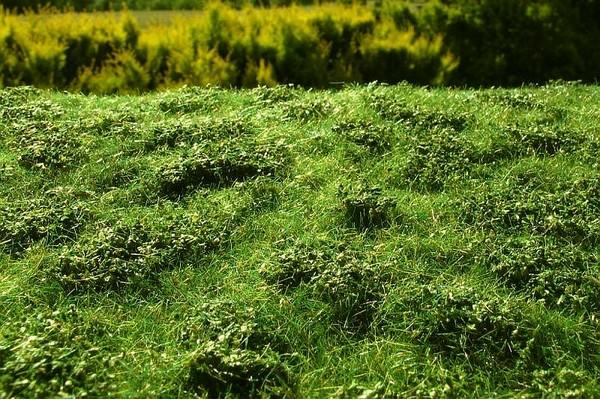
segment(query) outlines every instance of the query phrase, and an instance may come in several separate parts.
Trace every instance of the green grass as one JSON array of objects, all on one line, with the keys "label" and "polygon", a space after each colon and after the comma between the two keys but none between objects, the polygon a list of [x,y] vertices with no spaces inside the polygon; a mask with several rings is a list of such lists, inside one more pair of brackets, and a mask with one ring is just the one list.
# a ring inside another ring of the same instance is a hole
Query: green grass
[{"label": "green grass", "polygon": [[309,91],[288,87],[233,90],[191,88],[141,96],[96,97],[19,88],[0,91],[0,397],[256,397],[600,397],[600,217],[599,143],[600,88],[559,82],[545,87],[479,90],[432,89],[407,86],[350,86],[338,91]]}]

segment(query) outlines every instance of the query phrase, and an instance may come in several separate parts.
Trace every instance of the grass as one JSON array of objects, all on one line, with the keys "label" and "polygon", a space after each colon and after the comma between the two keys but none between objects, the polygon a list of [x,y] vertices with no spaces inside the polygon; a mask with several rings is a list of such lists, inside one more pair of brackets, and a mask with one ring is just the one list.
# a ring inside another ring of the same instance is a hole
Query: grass
[{"label": "grass", "polygon": [[189,88],[140,96],[83,96],[22,87],[0,91],[0,383],[0,397],[362,397],[600,397],[599,318],[600,183],[598,171],[600,88],[558,82],[544,87],[478,90],[433,89],[408,86],[349,86],[337,91],[310,91],[284,86],[243,90]]}]

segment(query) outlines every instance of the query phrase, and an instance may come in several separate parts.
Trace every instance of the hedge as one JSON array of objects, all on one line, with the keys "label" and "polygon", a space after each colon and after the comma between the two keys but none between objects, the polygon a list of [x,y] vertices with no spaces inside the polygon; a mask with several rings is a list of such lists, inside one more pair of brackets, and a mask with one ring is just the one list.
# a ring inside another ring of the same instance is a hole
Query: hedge
[{"label": "hedge", "polygon": [[486,86],[544,82],[555,79],[595,81],[600,73],[600,48],[594,44],[600,42],[600,7],[596,1],[541,0],[535,1],[501,0],[463,0],[443,3],[432,1],[418,7],[409,2],[392,1],[366,5],[327,4],[309,7],[245,7],[238,9],[215,2],[199,13],[182,13],[158,22],[150,22],[134,12],[80,13],[59,13],[44,9],[38,12],[16,15],[6,11],[0,12],[0,86],[29,85],[102,93],[146,91],[176,86],[216,84],[222,86],[245,87],[290,83],[313,87],[325,87],[337,82],[388,82],[408,81],[416,84]]}]

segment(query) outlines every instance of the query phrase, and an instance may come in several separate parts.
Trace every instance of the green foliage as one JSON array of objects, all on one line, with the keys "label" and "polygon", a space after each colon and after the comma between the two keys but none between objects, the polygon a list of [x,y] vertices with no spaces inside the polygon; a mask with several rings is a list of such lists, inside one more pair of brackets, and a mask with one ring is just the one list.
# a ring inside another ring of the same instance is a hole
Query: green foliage
[{"label": "green foliage", "polygon": [[93,234],[82,237],[74,246],[64,247],[57,264],[49,269],[49,275],[69,291],[82,292],[89,290],[117,290],[130,288],[139,291],[148,291],[156,284],[158,275],[161,271],[182,265],[188,257],[204,254],[218,248],[226,237],[228,230],[224,227],[218,227],[214,221],[208,220],[197,214],[188,214],[181,216],[174,214],[160,218],[154,217],[152,221],[137,220],[133,221],[117,221],[111,224],[105,223],[98,225]]},{"label": "green foliage", "polygon": [[585,243],[594,244],[598,242],[599,234],[597,214],[600,204],[598,181],[597,177],[581,178],[571,181],[549,182],[533,173],[515,173],[506,181],[483,190],[479,189],[470,195],[462,205],[462,217],[467,223],[500,232],[527,232],[545,235],[551,235],[570,243]]},{"label": "green foliage", "polygon": [[38,99],[31,101],[26,101],[28,98],[26,93],[22,97],[20,92],[31,93],[36,93],[34,89],[29,87],[12,88],[5,92],[3,92],[2,107],[0,114],[5,121],[13,124],[24,123],[31,125],[35,128],[34,122],[38,122],[42,124],[46,123],[64,114],[64,110],[57,104],[49,100],[44,100]]},{"label": "green foliage", "polygon": [[379,302],[384,292],[384,287],[387,277],[383,267],[376,259],[369,254],[362,254],[344,244],[326,243],[305,244],[300,242],[293,242],[286,247],[274,253],[275,264],[264,268],[263,272],[269,281],[273,282],[285,292],[304,284],[309,286],[314,293],[331,305],[335,325],[351,334],[368,330]]},{"label": "green foliage", "polygon": [[[551,79],[593,79],[596,74],[590,67],[599,61],[600,52],[585,42],[591,37],[600,33],[598,24],[593,20],[600,10],[597,2],[568,2],[551,0],[525,2],[516,0],[504,1],[491,0],[481,1],[463,0],[451,5],[447,14],[434,22],[432,29],[440,29],[446,33],[446,40],[451,51],[456,49],[461,62],[452,79],[453,83],[467,83],[473,85],[517,85],[523,82],[542,82]],[[562,61],[569,60],[569,64]]]},{"label": "green foliage", "polygon": [[485,295],[466,285],[454,284],[449,287],[431,286],[425,287],[421,293],[415,293],[413,302],[415,323],[413,329],[418,340],[428,342],[435,350],[444,352],[450,356],[465,357],[478,364],[485,363],[490,367],[495,363],[512,362],[518,358],[532,357],[535,363],[544,362],[539,359],[541,350],[539,342],[541,338],[535,331],[536,326],[533,321],[528,321],[522,307],[517,303],[493,296]]},{"label": "green foliage", "polygon": [[189,370],[188,385],[191,391],[199,396],[218,397],[223,393],[230,393],[240,397],[283,396],[292,394],[293,381],[291,372],[284,362],[285,357],[273,350],[274,336],[256,323],[253,308],[248,308],[242,312],[239,305],[221,301],[204,304],[199,315],[188,321],[182,336],[183,340],[195,348],[191,355]]},{"label": "green foliage", "polygon": [[[0,397],[188,398],[193,397],[460,397],[599,397],[599,305],[600,198],[597,155],[600,94],[598,87],[559,82],[540,88],[470,90],[373,84],[318,91],[288,85],[244,90],[190,87],[139,96],[78,95],[23,87],[0,91]],[[181,25],[182,41],[196,40],[202,50],[204,33],[211,32],[216,56],[240,66],[245,54],[237,12],[219,8],[209,26],[197,25],[194,35]],[[370,34],[370,16],[319,18],[302,34],[313,39],[313,27],[329,39],[332,53],[343,59],[356,47],[344,47],[344,35]],[[147,43],[131,26],[119,33],[118,43]],[[269,38],[262,36],[250,47],[267,58]],[[437,8],[428,4],[421,9],[432,21]],[[193,59],[191,49],[176,56],[182,63]]]},{"label": "green foliage", "polygon": [[[103,93],[134,92],[186,84],[199,85],[215,84],[241,86],[274,85],[278,83],[293,83],[308,87],[325,87],[335,82],[410,82],[419,84],[486,85],[516,85],[533,82],[540,83],[555,79],[594,81],[598,79],[597,66],[600,59],[600,51],[592,45],[600,37],[599,8],[595,1],[579,2],[551,0],[530,1],[466,0],[447,2],[430,1],[418,7],[407,1],[350,2],[343,0],[324,2],[309,0],[228,0],[207,3],[203,0],[144,0],[73,2],[69,0],[51,0],[50,4],[60,8],[69,6],[77,10],[119,10],[125,3],[130,10],[167,9],[204,9],[204,14],[195,14],[183,24],[171,14],[156,17],[163,26],[145,23],[148,13],[139,13],[139,21],[129,16],[119,19],[110,14],[88,19],[82,25],[75,22],[82,15],[48,15],[51,22],[45,28],[35,25],[36,15],[17,16],[1,15],[5,26],[0,31],[0,85],[30,84]],[[6,9],[36,8],[41,3],[36,0],[14,4],[13,0],[3,0]],[[311,4],[311,8],[286,8],[293,4]]]},{"label": "green foliage", "polygon": [[339,196],[347,219],[351,225],[360,230],[367,230],[371,228],[384,227],[388,226],[392,218],[391,212],[396,205],[395,201],[392,197],[383,196],[380,188],[376,187],[367,187],[360,185],[357,187],[340,187],[339,192]]},{"label": "green foliage", "polygon": [[95,345],[94,340],[89,336],[101,332],[102,327],[91,325],[74,307],[63,310],[52,310],[47,308],[42,311],[35,312],[20,319],[8,320],[3,323],[3,331],[0,337],[0,397],[85,397],[108,396],[115,387],[111,380],[115,376],[105,371],[110,365],[114,366],[119,356],[108,358],[103,354],[103,349]]},{"label": "green foliage", "polygon": [[20,254],[36,241],[43,240],[47,246],[55,246],[61,243],[72,240],[82,228],[89,212],[83,202],[75,200],[69,190],[64,188],[57,188],[46,193],[44,197],[15,201],[8,204],[3,204],[0,210],[0,250],[7,253]]}]

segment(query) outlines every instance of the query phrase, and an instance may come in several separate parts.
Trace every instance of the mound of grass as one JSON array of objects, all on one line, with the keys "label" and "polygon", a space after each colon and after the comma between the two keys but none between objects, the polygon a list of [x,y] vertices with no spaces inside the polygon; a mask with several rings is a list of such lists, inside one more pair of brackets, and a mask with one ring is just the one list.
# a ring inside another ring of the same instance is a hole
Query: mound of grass
[{"label": "mound of grass", "polygon": [[224,118],[222,119],[211,119],[203,121],[200,124],[190,120],[181,119],[164,121],[159,123],[153,127],[153,134],[149,144],[151,148],[161,147],[166,147],[173,148],[204,141],[209,141],[235,139],[256,133],[254,127],[249,123],[240,118]]},{"label": "mound of grass", "polygon": [[172,197],[181,196],[199,187],[220,187],[230,185],[236,182],[260,176],[273,176],[285,168],[286,160],[284,149],[271,144],[258,144],[234,141],[220,141],[216,146],[212,146],[196,143],[165,165],[161,165],[156,172],[158,190],[161,195]]},{"label": "mound of grass", "polygon": [[337,124],[332,127],[332,132],[345,138],[351,142],[363,147],[375,154],[380,154],[387,150],[389,150],[391,146],[391,136],[388,128],[382,125],[378,125],[368,120],[350,120]]},{"label": "mound of grass", "polygon": [[384,119],[396,122],[401,123],[413,131],[424,130],[435,128],[443,128],[452,129],[456,131],[461,131],[465,129],[469,120],[468,115],[464,113],[449,112],[445,111],[429,110],[419,106],[415,106],[407,102],[407,100],[399,99],[389,95],[380,93],[371,93],[365,98],[366,104],[370,107],[380,116]]},{"label": "mound of grass", "polygon": [[161,112],[172,114],[188,114],[198,112],[209,112],[214,111],[219,107],[220,103],[219,99],[220,93],[220,89],[216,88],[212,88],[207,90],[200,90],[194,87],[184,87],[181,89],[170,92],[166,92],[158,96],[155,100],[155,104]]},{"label": "mound of grass", "polygon": [[37,241],[43,240],[47,246],[55,246],[65,242],[73,240],[84,225],[89,213],[84,202],[74,199],[67,190],[60,188],[47,192],[47,196],[3,204],[0,210],[0,251],[11,254],[20,254]]},{"label": "mound of grass", "polygon": [[0,102],[1,106],[0,115],[4,121],[15,124],[22,122],[32,122],[37,121],[42,122],[52,120],[65,115],[66,110],[54,101],[47,99],[39,98],[40,90],[28,87],[20,88],[19,87],[4,91]]},{"label": "mound of grass", "polygon": [[461,205],[463,211],[461,215],[465,222],[488,229],[500,232],[526,232],[544,235],[550,235],[574,243],[597,243],[599,236],[599,221],[597,217],[600,205],[600,185],[597,177],[586,177],[573,180],[551,182],[535,173],[525,172],[512,175],[509,179],[476,191],[469,195]]},{"label": "mound of grass", "polygon": [[600,299],[597,294],[600,287],[600,281],[596,278],[598,271],[598,260],[595,254],[583,251],[579,246],[571,244],[557,244],[543,237],[534,236],[530,237],[518,237],[498,238],[493,245],[485,246],[485,254],[478,256],[478,262],[488,266],[511,286],[536,300],[542,299],[547,306],[562,309],[568,306],[580,311],[589,310],[593,312],[600,303]]},{"label": "mound of grass", "polygon": [[346,218],[350,225],[360,230],[368,230],[372,228],[379,228],[389,226],[393,218],[392,211],[395,207],[396,203],[394,199],[390,197],[382,195],[381,189],[377,187],[369,188],[359,184],[357,187],[340,187],[339,194]]},{"label": "mound of grass", "polygon": [[287,121],[297,121],[305,123],[321,119],[336,112],[336,107],[329,100],[317,97],[313,97],[290,100],[282,103],[283,119]]},{"label": "mound of grass", "polygon": [[199,314],[187,320],[182,340],[194,349],[190,357],[188,385],[191,391],[200,396],[216,397],[225,392],[241,397],[278,396],[292,395],[293,381],[291,372],[283,361],[285,357],[273,349],[279,346],[274,335],[255,322],[253,308],[241,309],[240,305],[230,302],[218,301],[204,304]]},{"label": "mound of grass", "polygon": [[[550,370],[558,365],[564,365],[564,359],[577,360],[586,347],[597,348],[597,338],[592,330],[583,328],[581,337],[574,337],[555,319],[544,319],[536,310],[537,305],[527,305],[522,298],[506,296],[491,290],[483,290],[477,282],[469,282],[459,278],[441,282],[437,280],[421,287],[412,286],[403,290],[401,298],[392,300],[394,305],[393,310],[386,318],[388,324],[395,320],[401,323],[416,342],[427,346],[437,353],[450,365],[462,359],[467,361],[468,368],[482,368],[490,370],[505,368],[530,371]],[[384,325],[384,331],[390,327]]]},{"label": "mound of grass", "polygon": [[65,289],[75,292],[84,292],[88,290],[118,290],[128,288],[140,291],[151,290],[152,286],[157,284],[157,278],[161,271],[181,266],[189,257],[203,255],[217,248],[226,237],[227,227],[219,227],[215,221],[207,220],[196,214],[176,215],[156,216],[151,220],[117,221],[113,223],[102,223],[94,229],[93,233],[82,238],[72,246],[67,246],[63,248],[57,265],[52,267],[49,272],[52,278],[58,280]]},{"label": "mound of grass", "polygon": [[323,300],[331,305],[335,325],[351,333],[360,332],[368,329],[379,302],[385,291],[385,284],[388,278],[380,263],[368,254],[363,254],[343,244],[327,243],[306,244],[298,242],[276,252],[273,256],[276,261],[273,265],[262,268],[267,280],[277,285],[284,293],[301,285],[305,285]]},{"label": "mound of grass", "polygon": [[251,90],[251,92],[256,100],[262,104],[265,105],[295,100],[301,97],[303,89],[292,84],[287,85],[279,85],[275,87],[270,87],[260,86]]},{"label": "mound of grass", "polygon": [[557,129],[552,126],[542,125],[538,125],[528,129],[520,127],[512,127],[508,132],[515,153],[520,153],[524,155],[540,155],[551,156],[560,153],[571,151],[584,144],[583,138],[571,132]]},{"label": "mound of grass", "polygon": [[74,132],[70,130],[65,126],[59,126],[45,122],[41,122],[22,125],[19,128],[18,139],[14,146],[20,150],[19,163],[26,168],[38,169],[43,170],[47,169],[66,168],[73,166],[85,157],[85,151],[80,140]]},{"label": "mound of grass", "polygon": [[467,173],[477,159],[473,146],[452,129],[439,129],[435,128],[421,135],[417,135],[409,138],[410,145],[407,156],[407,162],[401,171],[402,179],[409,185],[426,190],[441,190],[453,175]]},{"label": "mound of grass", "polygon": [[101,326],[91,326],[77,311],[74,306],[66,309],[37,311],[20,319],[5,321],[0,341],[0,396],[7,398],[15,397],[19,398],[64,397],[83,397],[110,396],[114,388],[113,375],[107,372],[110,362],[114,362],[118,358],[107,359],[102,348],[96,346],[92,338],[101,330]]}]

